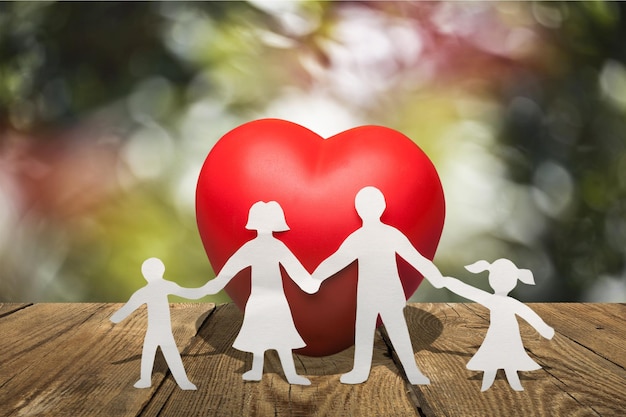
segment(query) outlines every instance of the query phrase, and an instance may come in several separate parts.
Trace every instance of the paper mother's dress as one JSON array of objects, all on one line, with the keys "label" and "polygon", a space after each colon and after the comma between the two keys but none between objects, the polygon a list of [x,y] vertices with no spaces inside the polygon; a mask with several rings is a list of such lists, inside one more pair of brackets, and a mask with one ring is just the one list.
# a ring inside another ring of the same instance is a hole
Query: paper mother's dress
[{"label": "paper mother's dress", "polygon": [[257,236],[246,243],[229,258],[217,276],[203,287],[205,293],[214,294],[220,290],[241,270],[251,266],[251,291],[245,307],[243,323],[240,331],[233,345],[236,349],[253,353],[252,369],[243,374],[243,380],[254,381],[262,380],[264,355],[266,350],[275,349],[281,361],[286,379],[290,384],[309,385],[311,381],[296,373],[292,350],[306,346],[296,328],[283,287],[280,268],[281,264],[289,276],[302,290],[310,294],[319,290],[319,282],[315,281],[285,244],[273,236],[274,232],[289,231],[282,208],[276,201],[254,203],[250,209],[246,229],[257,230]]},{"label": "paper mother's dress", "polygon": [[126,304],[111,316],[110,320],[115,323],[122,321],[143,304],[147,304],[148,323],[142,351],[140,379],[133,385],[137,388],[147,388],[151,386],[152,371],[157,348],[160,347],[171,372],[179,387],[184,390],[195,390],[196,386],[188,379],[175,341],[172,333],[170,311],[168,299],[169,294],[191,299],[198,299],[204,295],[197,289],[183,288],[174,282],[163,279],[165,267],[161,260],[157,258],[148,258],[142,265],[141,271],[148,284],[134,293]]},{"label": "paper mother's dress", "polygon": [[489,270],[489,284],[494,290],[493,294],[468,285],[454,278],[444,277],[445,286],[453,292],[461,296],[479,303],[490,310],[490,324],[483,342],[477,352],[467,364],[469,370],[484,371],[481,391],[485,391],[491,387],[495,379],[498,369],[503,369],[511,388],[517,391],[523,391],[517,372],[536,370],[542,368],[525,352],[516,316],[523,318],[545,338],[550,339],[554,336],[554,329],[546,324],[531,308],[507,294],[516,287],[518,279],[526,284],[534,285],[534,279],[531,271],[526,269],[518,269],[509,259],[499,259],[491,264],[486,261],[479,261],[466,267],[470,272],[477,273]]},{"label": "paper mother's dress", "polygon": [[367,380],[371,369],[372,354],[377,317],[380,317],[403,366],[409,382],[413,384],[429,384],[429,380],[417,367],[403,309],[406,305],[406,298],[398,272],[396,256],[398,255],[420,272],[437,288],[443,287],[443,278],[435,265],[416,250],[406,236],[397,229],[382,222],[381,217],[386,208],[386,202],[383,194],[377,187],[369,186],[361,189],[355,197],[355,208],[362,221],[362,226],[347,237],[336,252],[323,261],[313,273],[313,277],[321,281],[329,278],[352,263],[358,260],[357,305],[356,309],[354,365],[352,370],[341,377],[340,382],[348,384],[357,384]]}]

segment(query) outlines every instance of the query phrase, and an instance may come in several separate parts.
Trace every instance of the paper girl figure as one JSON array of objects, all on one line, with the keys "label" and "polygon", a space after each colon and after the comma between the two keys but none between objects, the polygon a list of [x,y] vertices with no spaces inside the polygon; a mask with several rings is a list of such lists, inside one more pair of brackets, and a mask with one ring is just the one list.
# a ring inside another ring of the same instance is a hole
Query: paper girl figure
[{"label": "paper girl figure", "polygon": [[152,370],[157,349],[160,345],[164,357],[175,380],[180,388],[184,390],[196,390],[196,386],[188,379],[172,333],[170,313],[168,298],[169,294],[191,299],[198,299],[204,295],[197,289],[190,289],[184,288],[173,282],[163,279],[165,267],[161,260],[157,258],[148,258],[142,265],[141,269],[144,277],[148,283],[133,294],[127,303],[111,316],[110,320],[114,323],[118,323],[123,320],[143,304],[147,304],[148,318],[148,324],[142,351],[140,379],[133,386],[137,388],[147,388],[151,386]]},{"label": "paper girl figure", "polygon": [[466,366],[469,370],[484,371],[481,391],[486,391],[494,382],[498,369],[504,369],[509,385],[516,391],[523,391],[517,372],[535,370],[542,368],[526,353],[522,342],[516,315],[521,317],[537,330],[544,338],[551,339],[554,334],[554,329],[546,324],[531,308],[507,294],[516,287],[518,279],[526,284],[534,285],[534,279],[531,271],[526,269],[518,269],[509,259],[499,259],[490,265],[487,261],[479,261],[465,268],[474,274],[489,270],[489,284],[494,289],[494,294],[473,287],[462,282],[457,279],[448,277],[444,278],[445,286],[453,292],[461,296],[479,303],[486,307],[490,310],[490,324],[485,338],[481,346]]},{"label": "paper girl figure", "polygon": [[281,264],[289,276],[302,290],[310,294],[319,290],[319,282],[312,279],[308,272],[285,244],[273,236],[273,232],[289,231],[281,206],[275,201],[254,203],[250,209],[246,229],[257,231],[257,236],[245,244],[231,256],[214,280],[209,281],[203,288],[206,293],[213,294],[220,290],[242,269],[251,267],[251,291],[245,307],[243,325],[232,347],[253,354],[252,369],[243,374],[243,379],[249,381],[260,381],[263,373],[264,354],[266,350],[275,349],[280,359],[287,381],[291,384],[310,385],[310,381],[305,377],[297,375],[291,350],[307,346],[295,326],[290,308],[283,289],[280,267]]},{"label": "paper girl figure", "polygon": [[403,310],[406,305],[406,299],[398,273],[396,255],[398,255],[419,271],[437,288],[441,288],[443,278],[435,265],[416,250],[404,234],[392,226],[382,223],[380,219],[386,207],[385,197],[379,189],[370,186],[362,189],[357,193],[355,200],[355,208],[362,221],[362,226],[346,238],[337,251],[319,265],[313,274],[314,279],[325,280],[358,259],[357,309],[356,316],[354,365],[351,371],[341,376],[340,381],[351,385],[367,381],[371,368],[372,354],[376,322],[379,315],[402,364],[409,381],[413,384],[429,384],[429,380],[417,367]]}]

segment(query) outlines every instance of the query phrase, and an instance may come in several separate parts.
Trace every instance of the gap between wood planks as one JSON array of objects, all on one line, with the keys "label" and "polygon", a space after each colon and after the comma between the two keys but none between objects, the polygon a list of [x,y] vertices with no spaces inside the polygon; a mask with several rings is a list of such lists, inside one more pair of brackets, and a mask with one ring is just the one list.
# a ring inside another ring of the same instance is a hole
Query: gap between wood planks
[{"label": "gap between wood planks", "polygon": [[[233,303],[219,306],[203,324],[195,339],[183,348],[183,356],[188,356],[187,371],[191,380],[199,382],[198,387],[206,394],[190,397],[187,392],[178,390],[172,378],[166,378],[163,384],[139,415],[144,416],[162,415],[175,416],[206,415],[254,415],[315,416],[338,415],[377,415],[400,416],[418,415],[415,405],[408,397],[405,382],[399,377],[400,371],[388,354],[388,349],[379,334],[376,338],[373,360],[378,365],[373,367],[370,379],[366,384],[348,385],[339,383],[340,375],[350,370],[353,363],[353,349],[325,357],[315,358],[294,354],[300,372],[312,379],[313,387],[290,386],[284,379],[280,363],[273,351],[266,355],[266,369],[261,384],[242,381],[241,374],[250,364],[249,354],[232,349],[232,342],[240,328],[242,315]],[[216,354],[211,361],[193,360],[198,356],[205,356],[211,353]],[[226,371],[222,378],[210,378],[204,381],[200,380],[200,375],[218,375]],[[388,395],[380,395],[382,387],[391,389]]]},{"label": "gap between wood planks", "polygon": [[[148,415],[146,413],[153,415],[159,415],[161,411],[168,403],[174,390],[178,388],[176,384],[171,383],[172,378],[169,366],[154,393],[151,397],[136,414],[137,416]],[[181,356],[184,356],[188,354],[190,349],[193,345],[192,340],[198,337],[200,332],[216,311],[221,306],[214,305],[205,315],[201,322],[197,327],[195,333],[181,352]],[[162,355],[160,348],[157,354]],[[165,382],[170,381],[169,384]]]},{"label": "gap between wood planks", "polygon": [[434,415],[434,413],[428,405],[426,399],[418,386],[411,384],[408,380],[404,368],[399,359],[387,332],[383,324],[376,329],[376,330],[381,336],[387,347],[388,353],[396,366],[405,384],[407,393],[410,401],[414,406],[417,412],[420,417],[425,417]]},{"label": "gap between wood planks", "polygon": [[406,386],[406,391],[412,404],[415,406],[416,410],[420,417],[425,417],[434,413],[429,408],[425,398],[417,386],[413,385],[409,382],[403,367],[400,361],[384,326],[380,326],[377,330],[381,336],[387,347],[389,356],[390,356],[397,367],[402,378]]},{"label": "gap between wood planks", "polygon": [[30,307],[34,305],[33,303],[0,303],[0,318],[7,316],[16,312],[23,309]]},{"label": "gap between wood planks", "polygon": [[[528,305],[554,326],[557,333],[553,339],[543,344],[542,348],[537,350],[527,349],[542,366],[543,370],[551,377],[555,386],[582,407],[586,407],[589,411],[598,415],[620,415],[626,402],[626,396],[620,388],[626,380],[623,339],[626,334],[624,315],[618,304],[550,303],[532,303]],[[475,304],[469,303],[463,306],[481,319],[488,321],[488,311]],[[606,328],[609,334],[602,332]]]}]

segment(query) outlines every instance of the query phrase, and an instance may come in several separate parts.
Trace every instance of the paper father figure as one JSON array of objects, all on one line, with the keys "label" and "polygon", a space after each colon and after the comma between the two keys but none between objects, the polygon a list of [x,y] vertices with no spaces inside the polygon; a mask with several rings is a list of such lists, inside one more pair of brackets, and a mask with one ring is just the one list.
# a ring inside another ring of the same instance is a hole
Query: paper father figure
[{"label": "paper father figure", "polygon": [[281,265],[293,281],[304,291],[310,294],[318,291],[320,282],[313,280],[308,272],[284,243],[273,236],[274,232],[289,231],[281,205],[274,201],[268,202],[256,202],[250,209],[246,229],[257,231],[257,236],[238,249],[227,261],[217,276],[202,287],[205,293],[213,294],[219,291],[242,269],[251,267],[251,291],[245,307],[243,325],[232,347],[253,354],[252,369],[243,374],[243,379],[249,381],[260,381],[263,373],[264,354],[266,350],[275,349],[280,359],[287,381],[291,384],[310,385],[310,381],[305,377],[297,375],[292,354],[293,349],[304,347],[305,343],[296,329],[288,302],[283,289],[280,267]]},{"label": "paper father figure", "polygon": [[468,369],[484,372],[481,391],[485,391],[490,388],[495,379],[498,369],[504,369],[509,385],[516,391],[523,391],[517,372],[535,370],[542,368],[526,352],[522,342],[516,315],[520,316],[539,332],[541,336],[551,340],[554,334],[554,329],[546,324],[531,308],[507,294],[516,287],[518,279],[526,284],[534,285],[534,279],[531,271],[526,269],[518,269],[509,259],[499,259],[491,264],[483,260],[467,266],[467,270],[473,273],[478,273],[489,270],[489,284],[494,289],[494,294],[473,287],[462,282],[457,279],[448,277],[444,278],[445,286],[453,292],[461,296],[479,303],[486,307],[490,310],[490,324],[483,342],[477,352],[467,364]]},{"label": "paper father figure", "polygon": [[362,221],[362,226],[346,238],[337,251],[319,265],[313,274],[313,278],[321,280],[327,279],[352,263],[358,261],[357,307],[355,329],[355,342],[354,365],[351,371],[340,378],[341,383],[354,384],[366,381],[370,372],[376,323],[379,314],[411,384],[429,384],[429,380],[417,367],[403,310],[406,305],[406,300],[401,281],[398,274],[396,255],[398,255],[420,272],[437,288],[442,288],[442,277],[436,266],[416,250],[406,236],[396,228],[383,223],[380,219],[386,207],[384,195],[378,188],[367,186],[358,192],[355,199],[355,208]]},{"label": "paper father figure", "polygon": [[157,349],[160,345],[164,357],[174,378],[181,389],[186,390],[196,390],[196,386],[188,379],[172,333],[170,313],[168,298],[169,294],[191,299],[198,299],[204,295],[197,289],[190,289],[184,288],[173,282],[163,279],[165,267],[161,260],[157,258],[148,258],[142,265],[141,269],[144,277],[148,283],[133,294],[127,303],[111,316],[110,320],[114,323],[118,323],[123,320],[143,304],[147,304],[148,318],[148,323],[142,351],[140,379],[133,385],[137,388],[147,388],[151,386],[152,370]]}]

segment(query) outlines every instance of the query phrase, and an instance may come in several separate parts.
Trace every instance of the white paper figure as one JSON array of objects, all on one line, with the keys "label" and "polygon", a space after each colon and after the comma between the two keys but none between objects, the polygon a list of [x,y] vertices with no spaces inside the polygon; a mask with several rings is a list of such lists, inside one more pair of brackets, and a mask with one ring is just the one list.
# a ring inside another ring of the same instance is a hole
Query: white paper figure
[{"label": "white paper figure", "polygon": [[420,272],[437,288],[441,288],[443,278],[435,265],[416,250],[404,234],[392,226],[382,223],[380,219],[386,207],[385,197],[379,189],[371,186],[361,189],[357,194],[355,200],[355,208],[362,221],[362,226],[346,238],[337,251],[319,265],[313,274],[314,278],[320,280],[326,279],[358,260],[358,278],[354,365],[351,371],[341,376],[340,381],[347,384],[356,384],[366,381],[370,372],[376,323],[379,314],[411,384],[429,384],[429,380],[417,367],[403,310],[406,305],[406,299],[398,273],[396,255],[397,254]]},{"label": "white paper figure", "polygon": [[494,294],[470,286],[457,279],[448,277],[444,278],[445,286],[453,292],[465,298],[478,302],[490,310],[490,324],[485,338],[481,346],[466,366],[469,370],[484,371],[481,391],[486,391],[494,382],[498,369],[504,369],[506,377],[512,389],[516,391],[523,391],[517,372],[535,370],[542,368],[526,353],[522,342],[516,315],[521,317],[539,332],[541,336],[551,340],[554,334],[554,329],[546,324],[531,308],[507,294],[516,287],[518,279],[526,284],[534,285],[534,279],[531,271],[526,269],[518,269],[509,259],[499,259],[490,264],[486,261],[479,261],[465,268],[474,274],[489,270],[489,284],[494,289]]},{"label": "white paper figure", "polygon": [[310,381],[305,377],[297,375],[291,350],[307,346],[295,327],[292,315],[283,287],[280,269],[281,264],[289,276],[302,290],[310,294],[318,291],[320,282],[313,280],[308,272],[284,243],[273,236],[273,232],[289,231],[281,205],[274,201],[254,203],[250,209],[246,229],[257,231],[257,236],[245,244],[232,255],[215,278],[202,287],[205,293],[214,294],[220,290],[242,269],[251,267],[251,291],[245,307],[244,317],[241,329],[232,347],[239,350],[253,353],[252,369],[243,374],[243,379],[249,381],[260,381],[263,373],[264,354],[266,350],[275,349],[280,359],[287,381],[291,384],[310,385]]},{"label": "white paper figure", "polygon": [[127,317],[143,304],[147,304],[148,323],[142,351],[140,379],[133,386],[137,388],[147,388],[151,386],[152,370],[157,349],[160,345],[164,357],[175,380],[180,388],[184,390],[196,390],[196,386],[188,379],[175,341],[172,333],[169,303],[168,298],[169,294],[191,299],[198,299],[204,295],[197,289],[190,289],[184,288],[173,282],[163,279],[165,267],[161,260],[157,258],[148,258],[142,265],[141,269],[144,277],[148,283],[133,294],[127,303],[111,316],[110,320],[114,323],[118,323]]}]

